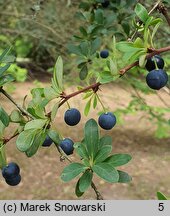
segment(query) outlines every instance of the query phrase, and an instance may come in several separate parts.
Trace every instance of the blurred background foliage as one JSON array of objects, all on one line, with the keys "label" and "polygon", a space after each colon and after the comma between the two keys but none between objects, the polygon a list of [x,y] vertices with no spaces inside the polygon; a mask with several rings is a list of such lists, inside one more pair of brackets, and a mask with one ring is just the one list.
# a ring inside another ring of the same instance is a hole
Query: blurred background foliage
[{"label": "blurred background foliage", "polygon": [[66,0],[55,1],[57,0],[34,1],[16,0],[12,1],[0,0],[0,7],[1,11],[0,16],[1,23],[0,24],[0,50],[4,49],[10,43],[14,45],[14,49],[16,53],[17,59],[17,64],[22,67],[24,67],[29,70],[29,74],[33,76],[39,73],[46,75],[47,71],[53,66],[56,59],[58,55],[62,55],[66,62],[70,64],[68,66],[69,70],[72,66],[72,63],[68,59],[69,57],[66,50],[66,45],[70,38],[78,29],[79,21],[74,18],[74,15],[77,9],[79,0],[73,3]]},{"label": "blurred background foliage", "polygon": [[[12,44],[16,57],[16,62],[8,69],[10,73],[14,74],[17,81],[22,81],[36,79],[43,81],[52,76],[51,72],[57,57],[61,55],[64,60],[64,68],[65,78],[70,84],[81,83],[82,85],[86,82],[80,80],[78,76],[78,72],[76,56],[68,48],[73,45],[78,44],[82,39],[82,35],[87,40],[93,38],[100,38],[101,41],[97,51],[104,49],[110,49],[112,42],[112,35],[116,36],[117,41],[126,40],[133,35],[135,28],[132,21],[135,19],[134,7],[137,2],[142,3],[150,11],[155,4],[155,1],[145,0],[147,1],[133,0],[111,0],[110,9],[104,9],[101,15],[100,11],[93,16],[93,22],[88,23],[89,13],[95,6],[96,2],[101,4],[102,0],[58,0],[60,1],[52,0],[12,0],[0,0],[0,52],[5,49],[7,45]],[[169,111],[169,107],[163,108],[157,108],[151,107],[145,102],[143,97],[139,95],[139,91],[145,94],[153,93],[154,92],[147,88],[145,82],[140,82],[145,79],[146,71],[142,70],[142,73],[131,70],[123,79],[119,79],[115,82],[123,82],[123,84],[129,85],[136,91],[132,95],[131,103],[123,109],[116,110],[117,116],[121,117],[124,114],[142,111],[147,112],[150,118],[156,122],[157,128],[156,134],[159,138],[169,136],[169,132],[170,122],[165,122],[164,115]],[[170,41],[169,32],[165,19],[161,13],[155,10],[152,14],[156,17],[160,17],[165,21],[160,27],[155,37],[155,48],[163,47],[168,45]],[[89,71],[103,70],[106,65],[103,60],[93,64]],[[166,52],[163,56],[166,64],[166,70],[170,70],[170,53]],[[169,11],[170,8],[170,0],[163,1]],[[102,23],[101,16],[103,16],[105,23]],[[82,11],[85,13],[86,17],[82,17]]]},{"label": "blurred background foliage", "polygon": [[[67,45],[75,40],[76,36],[82,34],[82,28],[86,27],[89,23],[85,23],[80,13],[76,12],[80,5],[80,11],[84,10],[89,10],[90,6],[92,6],[95,0],[82,1],[76,0],[61,0],[57,1],[53,0],[27,0],[29,1],[21,0],[20,1],[14,0],[13,1],[7,0],[0,0],[0,7],[1,11],[0,16],[0,52],[10,43],[14,45],[14,49],[17,57],[17,64],[21,67],[25,67],[33,77],[38,73],[47,73],[53,66],[58,55],[62,55],[65,61],[65,73],[69,73],[74,68],[75,70],[75,63],[68,53]],[[125,40],[131,35],[134,30],[132,23],[135,15],[133,10],[136,3],[141,1],[134,0],[112,0],[111,10],[104,10],[104,16],[107,17],[108,24],[107,25],[108,28],[98,29],[101,33],[102,39],[102,47],[105,48],[109,47],[112,35],[114,34],[118,40]],[[167,44],[170,40],[168,28],[164,25],[162,25],[159,32],[155,38],[157,47],[162,47]],[[144,2],[142,2],[146,7],[151,9],[155,3],[148,0]],[[170,7],[170,1],[165,1],[167,6]],[[169,67],[170,61],[167,57],[166,62]],[[163,16],[157,12],[156,12],[158,17]],[[170,54],[164,54],[168,56]]]}]

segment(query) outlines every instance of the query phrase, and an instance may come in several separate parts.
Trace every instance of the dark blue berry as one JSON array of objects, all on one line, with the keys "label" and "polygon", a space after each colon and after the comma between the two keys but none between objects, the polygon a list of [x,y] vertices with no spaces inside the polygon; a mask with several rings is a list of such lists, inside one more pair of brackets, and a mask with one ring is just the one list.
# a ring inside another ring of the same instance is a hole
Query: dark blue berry
[{"label": "dark blue berry", "polygon": [[47,135],[45,140],[43,144],[42,145],[43,147],[47,147],[51,146],[51,145],[53,142],[53,140]]},{"label": "dark blue berry", "polygon": [[12,178],[16,176],[20,173],[20,169],[18,165],[16,163],[12,162],[7,165],[8,166],[3,167],[2,171],[2,175],[5,179],[10,178]]},{"label": "dark blue berry", "polygon": [[110,3],[109,0],[104,0],[102,4],[103,7],[106,8],[108,7]]},{"label": "dark blue berry", "polygon": [[21,176],[19,175],[17,175],[17,176],[9,178],[6,178],[5,180],[7,184],[11,186],[15,186],[19,184],[21,180]]},{"label": "dark blue berry", "polygon": [[73,145],[74,145],[73,141],[71,139],[67,138],[65,138],[65,139],[61,141],[59,145],[65,153],[65,154],[69,155],[73,153],[74,149]]},{"label": "dark blue berry", "polygon": [[107,50],[102,50],[100,53],[100,57],[103,58],[107,58],[109,55],[109,51]]},{"label": "dark blue berry", "polygon": [[115,115],[110,112],[106,112],[108,113],[104,113],[99,116],[98,122],[101,128],[106,129],[104,130],[109,130],[113,128],[114,127],[116,123],[116,119]]},{"label": "dark blue berry", "polygon": [[146,65],[145,66],[148,71],[151,71],[158,68],[159,69],[163,69],[164,67],[164,61],[161,56],[157,55],[154,56],[148,59]]},{"label": "dark blue berry", "polygon": [[146,82],[149,87],[155,90],[159,90],[160,89],[166,85],[168,81],[168,77],[167,73],[163,70],[161,69],[157,69],[159,70],[153,70],[148,73],[146,77]]},{"label": "dark blue berry", "polygon": [[71,126],[77,125],[80,121],[81,117],[81,115],[79,111],[80,110],[75,109],[77,108],[72,108],[70,109],[69,109],[65,112],[64,119],[66,123],[67,124]]}]

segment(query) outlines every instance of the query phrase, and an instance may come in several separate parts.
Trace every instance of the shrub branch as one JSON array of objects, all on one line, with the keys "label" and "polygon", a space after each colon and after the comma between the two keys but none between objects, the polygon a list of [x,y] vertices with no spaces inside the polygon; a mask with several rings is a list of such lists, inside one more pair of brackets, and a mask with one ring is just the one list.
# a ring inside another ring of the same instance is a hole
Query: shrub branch
[{"label": "shrub branch", "polygon": [[0,90],[0,92],[12,102],[18,109],[22,114],[27,116],[31,118],[32,119],[34,119],[34,117],[28,112],[18,104],[17,104],[11,96],[1,87]]},{"label": "shrub branch", "polygon": [[[59,107],[61,106],[71,98],[76,96],[87,91],[91,89],[95,92],[97,92],[99,90],[99,86],[102,85],[100,82],[96,82],[98,83],[94,83],[82,89],[72,93],[68,95],[64,94],[64,96],[62,95],[63,100],[60,102]],[[146,59],[150,58],[155,55],[158,54],[165,52],[170,51],[170,46],[166,46],[168,47],[165,47],[157,49],[152,48],[148,48],[148,54],[146,55]],[[119,70],[120,76],[120,77],[122,76],[128,71],[132,68],[139,65],[139,61],[137,61]],[[51,112],[49,112],[48,114],[50,117]]]},{"label": "shrub branch", "polygon": [[[170,51],[170,46],[166,46],[168,47],[159,48],[161,49],[148,48],[148,52],[149,52],[146,57],[146,59],[150,58],[155,55],[158,54],[165,52]],[[125,67],[119,71],[121,76],[123,75],[132,68],[139,65],[139,61],[137,61]]]}]

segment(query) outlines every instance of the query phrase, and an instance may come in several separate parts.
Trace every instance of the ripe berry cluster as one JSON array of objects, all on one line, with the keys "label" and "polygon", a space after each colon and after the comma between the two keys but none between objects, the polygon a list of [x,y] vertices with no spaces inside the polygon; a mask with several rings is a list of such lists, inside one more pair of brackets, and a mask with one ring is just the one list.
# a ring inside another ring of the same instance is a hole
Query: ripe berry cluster
[{"label": "ripe berry cluster", "polygon": [[146,68],[149,72],[146,77],[146,82],[149,87],[155,90],[159,90],[160,89],[166,85],[168,81],[168,76],[165,70],[163,70],[164,66],[164,60],[158,55],[156,55],[151,58],[148,59],[146,64],[145,66]]},{"label": "ripe berry cluster", "polygon": [[16,163],[12,162],[10,163],[6,166],[2,168],[2,175],[5,179],[6,183],[11,186],[15,186],[19,184],[21,180],[20,172],[20,168],[19,167]]},{"label": "ripe berry cluster", "polygon": [[[106,130],[110,130],[111,129],[115,126],[116,122],[116,118],[114,114],[110,112],[106,112],[108,113],[103,113],[99,116],[98,121],[98,125],[99,123],[100,127]],[[81,114],[78,109],[74,108],[71,108],[67,110],[64,115],[64,121],[65,121],[67,125],[71,126],[75,126],[76,125],[80,122],[81,116]],[[66,154],[69,155],[73,153],[74,149],[73,145],[74,145],[73,141],[71,139],[67,138],[65,138],[65,139],[61,141],[59,145]]]}]

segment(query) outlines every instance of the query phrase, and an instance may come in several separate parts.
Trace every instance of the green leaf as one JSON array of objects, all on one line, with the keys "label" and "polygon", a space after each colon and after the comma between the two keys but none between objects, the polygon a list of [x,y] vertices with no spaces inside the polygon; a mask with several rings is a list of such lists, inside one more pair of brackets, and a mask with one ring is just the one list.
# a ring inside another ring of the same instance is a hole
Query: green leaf
[{"label": "green leaf", "polygon": [[44,108],[42,107],[38,104],[35,108],[35,113],[37,117],[38,115],[38,118],[44,119],[48,119],[47,118],[44,112]]},{"label": "green leaf", "polygon": [[106,159],[111,152],[112,150],[112,146],[108,146],[110,145],[106,146],[103,146],[98,152],[94,160],[95,164],[102,162]]},{"label": "green leaf", "polygon": [[27,111],[32,115],[37,118],[40,118],[38,117],[40,116],[36,115],[35,110],[34,108],[27,108]]},{"label": "green leaf", "polygon": [[54,78],[56,81],[60,90],[63,90],[63,61],[61,57],[62,56],[59,56],[56,62],[54,69]]},{"label": "green leaf", "polygon": [[99,144],[99,148],[101,148],[105,146],[112,146],[112,138],[109,136],[104,136],[100,138]]},{"label": "green leaf", "polygon": [[78,163],[71,163],[71,164],[64,168],[64,169],[61,175],[61,179],[65,182],[67,182],[73,179],[81,173],[86,170],[87,167],[82,164]]},{"label": "green leaf", "polygon": [[44,92],[45,98],[47,98],[49,101],[54,99],[58,97],[59,97],[60,94],[55,91],[52,87],[46,87],[48,88],[44,88]]},{"label": "green leaf", "polygon": [[116,38],[117,37],[113,36],[113,38],[112,42],[113,40],[112,47],[114,59],[116,56],[117,50],[116,46],[117,42],[116,43]]},{"label": "green leaf", "polygon": [[93,171],[101,178],[108,182],[113,183],[118,182],[119,178],[119,175],[117,170],[115,169],[109,164],[105,162],[104,163],[100,163],[96,164],[92,167]]},{"label": "green leaf", "polygon": [[27,157],[31,157],[37,152],[38,148],[42,145],[45,140],[46,136],[46,133],[44,131],[40,130],[35,134],[35,135],[32,143],[29,149],[25,151],[25,152],[27,156]]},{"label": "green leaf", "polygon": [[81,25],[79,29],[82,34],[82,35],[86,37],[87,36],[87,32],[85,28],[82,26]]},{"label": "green leaf", "polygon": [[109,68],[112,75],[116,75],[118,72],[117,63],[115,59],[110,59],[109,62]]},{"label": "green leaf", "polygon": [[147,60],[146,59],[146,54],[142,55],[139,57],[139,66],[142,68],[144,68]]},{"label": "green leaf", "polygon": [[76,185],[75,192],[75,193],[77,197],[81,197],[84,193],[85,192],[81,192],[79,189],[79,179]]},{"label": "green leaf", "polygon": [[59,144],[61,140],[58,133],[55,131],[51,129],[50,128],[47,132],[48,136],[52,139],[55,144]]},{"label": "green leaf", "polygon": [[135,45],[131,42],[127,42],[121,41],[123,42],[120,42],[116,44],[116,48],[122,52],[126,52],[124,53],[129,52],[136,52],[140,50],[143,50],[143,48],[141,48],[134,46]]},{"label": "green leaf", "polygon": [[112,29],[113,28],[113,24],[117,18],[117,14],[116,13],[112,13],[109,15],[108,13],[108,15],[104,17],[104,24],[106,28],[110,29],[111,28]]},{"label": "green leaf", "polygon": [[82,163],[87,167],[91,167],[89,159],[85,159],[87,158],[83,159],[82,158]]},{"label": "green leaf", "polygon": [[130,177],[128,173],[118,170],[119,176],[119,181],[117,182],[122,183],[129,183],[132,179],[131,175]]},{"label": "green leaf", "polygon": [[103,12],[101,9],[97,9],[95,15],[95,21],[99,24],[103,24],[104,23],[104,19]]},{"label": "green leaf", "polygon": [[13,55],[7,55],[9,56],[5,56],[2,60],[1,62],[4,63],[14,63],[14,62],[16,59],[17,58]]},{"label": "green leaf", "polygon": [[6,127],[9,125],[10,119],[8,115],[2,107],[0,107],[0,120],[4,125]]},{"label": "green leaf", "polygon": [[20,123],[24,123],[25,122],[24,118],[18,110],[13,110],[10,115],[10,120],[11,122]]},{"label": "green leaf", "polygon": [[0,139],[4,138],[3,137],[4,132],[5,128],[5,126],[0,120]]},{"label": "green leaf", "polygon": [[67,47],[69,51],[70,52],[77,55],[82,55],[81,50],[79,46],[76,46],[72,44],[69,44]]},{"label": "green leaf", "polygon": [[104,71],[100,73],[99,76],[98,80],[96,80],[102,84],[108,83],[113,81],[119,78],[120,75],[118,74],[114,76],[109,72],[111,71]]},{"label": "green leaf", "polygon": [[101,39],[99,38],[97,38],[91,42],[91,49],[90,54],[92,55],[100,48],[101,44]]},{"label": "green leaf", "polygon": [[151,39],[151,35],[149,27],[153,19],[153,17],[149,17],[145,24],[144,33],[144,37],[143,35],[144,41],[144,46],[147,48],[149,45]]},{"label": "green leaf", "polygon": [[128,163],[132,158],[130,155],[126,154],[115,154],[111,156],[104,161],[106,162],[112,166],[112,167],[116,167],[121,166]]},{"label": "green leaf", "polygon": [[62,92],[58,85],[58,84],[55,78],[53,78],[51,79],[52,87],[58,96],[59,95],[62,93]]},{"label": "green leaf", "polygon": [[97,105],[98,99],[96,95],[97,94],[94,94],[93,101],[93,108],[95,109]]},{"label": "green leaf", "polygon": [[36,119],[31,121],[30,121],[27,123],[26,124],[24,128],[24,130],[35,129],[43,129],[43,128],[47,122],[46,118],[45,120],[43,119]]},{"label": "green leaf", "polygon": [[90,170],[86,170],[82,176],[80,177],[79,182],[79,189],[81,192],[85,192],[90,186],[92,181],[93,175],[92,171]]},{"label": "green leaf", "polygon": [[86,104],[84,111],[85,116],[87,116],[90,110],[91,104],[91,97],[90,99]]},{"label": "green leaf", "polygon": [[88,70],[87,65],[84,65],[81,69],[79,75],[80,79],[82,80],[86,79],[86,78],[88,74]]},{"label": "green leaf", "polygon": [[159,200],[168,200],[168,198],[162,193],[158,191],[157,194],[158,201]]},{"label": "green leaf", "polygon": [[7,57],[7,55],[10,51],[12,47],[12,46],[8,47],[7,47],[0,56],[0,62],[2,62],[2,60],[3,60],[6,55]]},{"label": "green leaf", "polygon": [[2,145],[4,144],[0,142],[0,169],[1,169],[5,166],[7,165],[6,155],[5,150],[5,145]]},{"label": "green leaf", "polygon": [[85,41],[86,42],[81,42],[80,45],[80,47],[82,55],[88,57],[89,53],[89,42]]},{"label": "green leaf", "polygon": [[143,48],[144,46],[143,40],[139,37],[138,36],[134,42],[135,47],[139,48]]},{"label": "green leaf", "polygon": [[129,36],[130,30],[130,26],[128,22],[124,22],[122,23],[121,24],[121,25],[123,29],[127,36]]},{"label": "green leaf", "polygon": [[56,103],[53,107],[51,113],[51,120],[53,121],[57,113],[59,107],[59,103]]},{"label": "green leaf", "polygon": [[135,8],[135,12],[136,14],[143,23],[145,23],[149,17],[149,15],[145,7],[139,3],[138,2]]},{"label": "green leaf", "polygon": [[20,133],[16,141],[16,145],[19,151],[24,152],[28,150],[31,146],[34,140],[34,138],[37,132],[37,130],[29,129],[31,130],[26,130]]},{"label": "green leaf", "polygon": [[41,103],[43,98],[45,97],[44,94],[44,89],[42,88],[35,88],[31,90],[32,97],[33,99],[32,98],[32,102],[36,107],[36,105]]},{"label": "green leaf", "polygon": [[81,158],[86,159],[84,158],[89,159],[88,153],[86,148],[83,142],[82,143],[78,142],[76,142],[75,144],[74,142],[74,147],[77,153]]},{"label": "green leaf", "polygon": [[83,66],[87,64],[87,58],[86,60],[83,56],[83,58],[78,58],[76,62],[77,66],[79,69],[83,68]]},{"label": "green leaf", "polygon": [[151,20],[150,25],[157,25],[159,23],[163,22],[163,19],[159,18],[155,18],[157,19],[152,19],[152,22]]},{"label": "green leaf", "polygon": [[155,26],[152,32],[151,39],[152,37],[152,41],[156,33],[157,32],[160,25],[162,21],[160,22],[158,22]]},{"label": "green leaf", "polygon": [[142,50],[141,50],[139,51],[138,51],[134,53],[132,53],[129,57],[128,59],[127,57],[127,59],[129,63],[133,63],[134,61],[139,60],[139,57],[143,55],[146,55],[146,51]]},{"label": "green leaf", "polygon": [[91,119],[87,121],[85,125],[84,132],[84,142],[86,146],[88,153],[91,158],[91,159],[95,159],[94,158],[98,150],[99,140],[99,134],[97,122],[93,119]]},{"label": "green leaf", "polygon": [[10,74],[6,74],[8,75],[4,75],[0,77],[0,87],[7,83],[11,82],[15,80],[13,76]]},{"label": "green leaf", "polygon": [[90,95],[91,97],[94,92],[92,91],[90,91],[86,93],[85,94],[83,97],[83,99],[86,99],[90,97]]},{"label": "green leaf", "polygon": [[3,74],[10,66],[9,62],[8,64],[7,64],[4,66],[0,67],[0,76],[3,75]]}]

